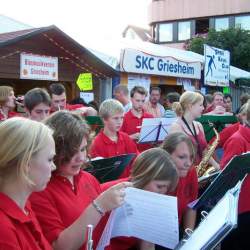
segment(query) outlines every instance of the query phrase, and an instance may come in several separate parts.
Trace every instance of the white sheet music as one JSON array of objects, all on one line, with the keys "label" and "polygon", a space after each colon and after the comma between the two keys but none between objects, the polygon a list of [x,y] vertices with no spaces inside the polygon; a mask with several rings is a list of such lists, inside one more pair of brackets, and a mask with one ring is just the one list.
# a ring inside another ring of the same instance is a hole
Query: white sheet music
[{"label": "white sheet music", "polygon": [[[171,126],[176,120],[178,118],[144,118],[142,123],[142,127],[140,132],[139,143],[150,142],[159,141],[163,141],[169,132],[169,130]],[[158,141],[157,139],[157,135],[159,132]],[[159,126],[161,123],[161,128]],[[160,131],[158,131],[159,129],[160,128]]]},{"label": "white sheet music", "polygon": [[177,200],[176,197],[158,194],[133,188],[127,188],[126,191],[125,204],[112,212],[98,245],[97,250],[100,250],[109,244],[110,238],[120,236],[131,236],[173,249],[177,245],[179,240],[177,204]]}]

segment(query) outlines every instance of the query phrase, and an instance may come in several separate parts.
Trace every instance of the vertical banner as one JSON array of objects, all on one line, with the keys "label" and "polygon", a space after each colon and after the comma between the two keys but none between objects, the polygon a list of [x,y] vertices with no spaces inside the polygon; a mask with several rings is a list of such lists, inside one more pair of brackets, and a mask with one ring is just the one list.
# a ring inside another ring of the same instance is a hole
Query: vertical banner
[{"label": "vertical banner", "polygon": [[218,86],[228,87],[229,85],[230,69],[230,52],[228,51],[213,47],[204,44],[205,69],[204,67],[204,83],[205,85]]}]

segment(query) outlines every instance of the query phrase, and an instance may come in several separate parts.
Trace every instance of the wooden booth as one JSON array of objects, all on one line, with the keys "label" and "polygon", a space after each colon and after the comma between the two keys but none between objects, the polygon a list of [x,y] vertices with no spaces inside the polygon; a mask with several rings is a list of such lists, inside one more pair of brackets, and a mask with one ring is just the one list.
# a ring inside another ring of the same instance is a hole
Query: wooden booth
[{"label": "wooden booth", "polygon": [[[111,67],[105,63],[89,51],[55,26],[48,26],[50,27],[36,28],[27,30],[23,30],[9,33],[0,34],[0,85],[8,85],[13,86],[16,94],[23,95],[29,90],[35,87],[39,87],[48,88],[49,84],[56,82],[60,82],[65,85],[67,92],[67,96],[69,100],[79,97],[79,87],[75,84],[80,73],[92,73],[94,98],[97,103],[101,102],[103,98],[102,92],[105,87],[104,85],[111,81],[112,77],[116,76],[117,72]],[[29,55],[37,60],[35,66],[40,65],[51,68],[47,70],[33,70],[34,75],[28,75],[26,69],[22,69],[27,61],[31,67],[33,64],[28,61]],[[50,75],[50,69],[54,72]]]}]

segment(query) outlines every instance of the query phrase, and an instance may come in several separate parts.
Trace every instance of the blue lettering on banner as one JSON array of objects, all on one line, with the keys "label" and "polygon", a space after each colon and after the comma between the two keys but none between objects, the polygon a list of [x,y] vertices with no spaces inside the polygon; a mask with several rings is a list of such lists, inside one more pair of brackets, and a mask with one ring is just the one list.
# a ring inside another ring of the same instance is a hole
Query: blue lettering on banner
[{"label": "blue lettering on banner", "polygon": [[137,57],[136,55],[136,68],[138,68],[150,70],[154,70],[154,64],[153,66],[154,58],[152,57],[148,58],[148,57],[138,55]]},{"label": "blue lettering on banner", "polygon": [[[188,64],[184,65],[179,62],[175,63],[168,62],[170,61],[168,60],[158,59],[157,64],[157,70],[160,71],[165,72],[178,73],[185,74],[194,75],[194,67],[188,66]],[[136,58],[136,63],[135,67],[138,69],[144,69],[152,71],[155,70],[154,66],[154,62],[155,58],[154,57],[150,57],[137,55]]]},{"label": "blue lettering on banner", "polygon": [[177,63],[171,63],[167,60],[165,63],[163,60],[164,59],[159,59],[158,62],[157,67],[159,71],[170,72],[176,73],[189,74],[194,75],[194,67],[188,66],[183,65],[183,67],[179,62]]}]

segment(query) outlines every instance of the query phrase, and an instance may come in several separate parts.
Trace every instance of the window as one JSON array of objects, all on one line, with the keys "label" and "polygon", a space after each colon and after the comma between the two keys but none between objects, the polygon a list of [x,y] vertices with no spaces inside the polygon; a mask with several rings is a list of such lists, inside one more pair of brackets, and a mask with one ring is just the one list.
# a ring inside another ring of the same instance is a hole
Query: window
[{"label": "window", "polygon": [[225,17],[227,18],[216,18],[215,21],[215,29],[216,31],[220,31],[224,29],[228,29],[229,27],[229,18]]},{"label": "window", "polygon": [[190,21],[187,21],[183,22],[179,22],[178,25],[178,40],[186,40],[191,38],[191,23]]},{"label": "window", "polygon": [[250,16],[239,16],[235,17],[235,27],[238,27],[242,29],[249,30],[250,30]]},{"label": "window", "polygon": [[173,40],[173,24],[171,23],[166,23],[164,24],[159,24],[159,42],[169,42]]},{"label": "window", "polygon": [[208,33],[209,27],[209,19],[198,19],[200,20],[196,20],[195,34],[201,34]]}]

